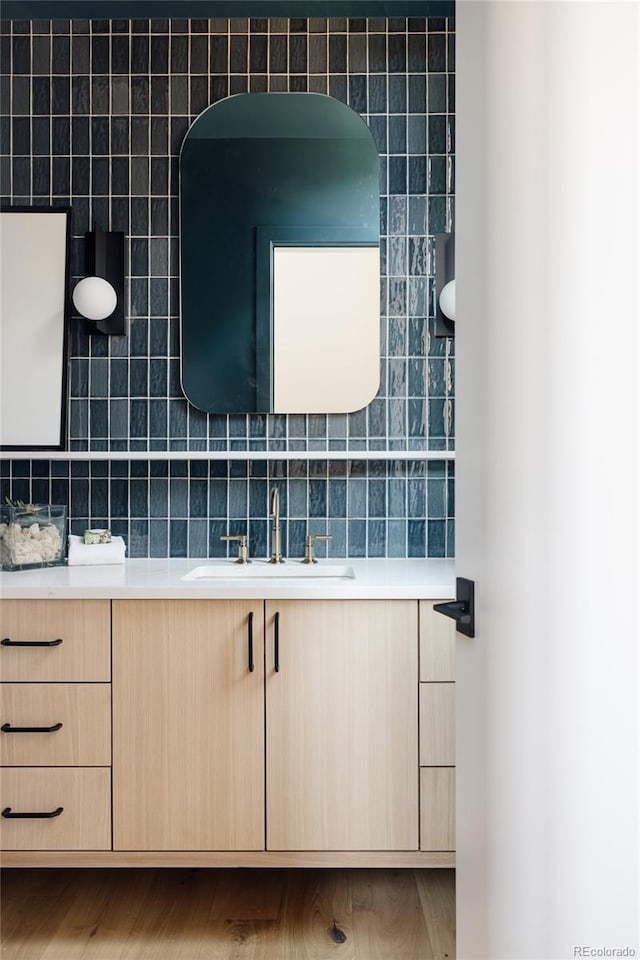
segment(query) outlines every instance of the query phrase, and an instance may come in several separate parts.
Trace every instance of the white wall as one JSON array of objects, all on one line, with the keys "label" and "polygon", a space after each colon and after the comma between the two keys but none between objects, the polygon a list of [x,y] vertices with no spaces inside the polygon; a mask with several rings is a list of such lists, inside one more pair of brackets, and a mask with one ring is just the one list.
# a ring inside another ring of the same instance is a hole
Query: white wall
[{"label": "white wall", "polygon": [[638,409],[639,245],[638,241],[639,111],[639,5],[634,2],[462,2],[457,13],[457,496],[457,573],[477,580],[479,607],[476,639],[458,642],[458,957],[462,960],[557,960],[578,956],[575,947],[640,949],[638,941],[638,726]]}]

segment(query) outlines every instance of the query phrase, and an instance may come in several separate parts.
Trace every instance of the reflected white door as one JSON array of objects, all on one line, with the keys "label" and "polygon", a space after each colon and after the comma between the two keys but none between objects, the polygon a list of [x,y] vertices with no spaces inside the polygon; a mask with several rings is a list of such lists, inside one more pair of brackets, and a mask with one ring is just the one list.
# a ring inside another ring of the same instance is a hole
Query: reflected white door
[{"label": "reflected white door", "polygon": [[459,960],[557,960],[587,955],[577,949],[635,949],[638,956],[638,502],[638,184],[639,158],[638,3],[462,2],[457,11],[457,485],[457,575],[476,580],[476,638],[457,637],[457,883]]},{"label": "reflected white door", "polygon": [[273,252],[273,409],[275,413],[339,413],[356,411],[370,403],[378,390],[380,371],[380,308],[379,304],[380,252],[378,246],[358,247],[319,246],[311,247],[275,246]]}]

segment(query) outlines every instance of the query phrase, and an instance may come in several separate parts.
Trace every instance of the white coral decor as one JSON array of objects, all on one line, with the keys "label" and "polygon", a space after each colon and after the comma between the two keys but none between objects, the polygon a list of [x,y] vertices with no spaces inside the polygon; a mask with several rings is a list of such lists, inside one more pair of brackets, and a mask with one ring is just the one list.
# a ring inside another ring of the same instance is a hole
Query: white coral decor
[{"label": "white coral decor", "polygon": [[8,568],[26,565],[43,564],[60,561],[63,554],[63,541],[64,519],[62,520],[63,530],[54,522],[50,522],[46,515],[32,522],[0,522],[0,562],[4,568]]}]

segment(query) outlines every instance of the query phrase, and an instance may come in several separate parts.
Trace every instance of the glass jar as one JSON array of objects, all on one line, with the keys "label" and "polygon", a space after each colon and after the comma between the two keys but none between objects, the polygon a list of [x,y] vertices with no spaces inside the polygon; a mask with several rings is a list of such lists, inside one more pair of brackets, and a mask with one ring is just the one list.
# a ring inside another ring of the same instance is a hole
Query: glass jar
[{"label": "glass jar", "polygon": [[7,505],[0,507],[0,553],[1,569],[8,571],[41,568],[65,564],[66,527],[67,507],[60,505],[29,505]]}]

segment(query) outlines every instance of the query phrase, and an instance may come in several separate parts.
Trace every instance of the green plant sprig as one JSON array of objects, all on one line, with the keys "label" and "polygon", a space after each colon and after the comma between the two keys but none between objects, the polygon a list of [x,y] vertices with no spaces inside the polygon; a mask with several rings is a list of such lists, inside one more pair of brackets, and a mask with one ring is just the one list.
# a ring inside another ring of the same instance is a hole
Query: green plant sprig
[{"label": "green plant sprig", "polygon": [[38,513],[41,509],[41,505],[30,503],[26,503],[19,499],[12,499],[7,496],[5,498],[7,505],[26,514],[33,514]]}]

